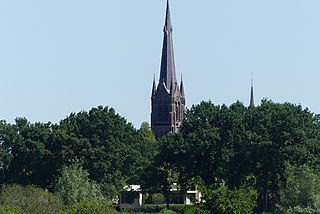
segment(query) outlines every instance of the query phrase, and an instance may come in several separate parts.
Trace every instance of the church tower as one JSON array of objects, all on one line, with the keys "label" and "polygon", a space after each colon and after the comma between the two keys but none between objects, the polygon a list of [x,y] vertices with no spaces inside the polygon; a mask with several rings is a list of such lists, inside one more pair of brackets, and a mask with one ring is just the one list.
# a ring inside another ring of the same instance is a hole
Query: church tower
[{"label": "church tower", "polygon": [[185,97],[182,79],[180,85],[177,83],[175,67],[174,54],[173,47],[172,28],[171,21],[169,4],[169,0],[167,0],[165,23],[163,31],[164,33],[162,53],[160,72],[160,77],[157,85],[154,77],[151,98],[151,128],[154,133],[156,138],[159,138],[168,133],[178,132],[182,122],[185,116]]}]

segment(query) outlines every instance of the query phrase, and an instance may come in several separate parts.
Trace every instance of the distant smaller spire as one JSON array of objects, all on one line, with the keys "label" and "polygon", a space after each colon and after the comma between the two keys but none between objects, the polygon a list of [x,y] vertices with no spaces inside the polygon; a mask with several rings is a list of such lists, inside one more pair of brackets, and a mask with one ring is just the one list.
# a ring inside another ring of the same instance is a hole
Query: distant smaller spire
[{"label": "distant smaller spire", "polygon": [[253,73],[251,73],[251,77],[252,75],[251,80],[251,89],[250,98],[250,102],[249,107],[254,107],[254,95],[253,80]]}]

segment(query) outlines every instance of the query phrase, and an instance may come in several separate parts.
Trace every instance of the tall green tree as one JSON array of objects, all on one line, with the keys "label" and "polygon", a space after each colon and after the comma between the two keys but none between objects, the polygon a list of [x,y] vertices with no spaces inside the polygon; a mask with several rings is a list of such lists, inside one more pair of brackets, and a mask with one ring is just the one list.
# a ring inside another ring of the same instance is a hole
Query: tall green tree
[{"label": "tall green tree", "polygon": [[288,103],[281,104],[266,100],[263,100],[261,106],[257,107],[255,112],[253,112],[250,130],[256,137],[252,142],[254,150],[250,152],[250,158],[257,167],[251,166],[253,172],[257,178],[257,187],[259,191],[269,202],[264,201],[264,207],[274,210],[274,205],[279,199],[279,189],[280,183],[286,180],[285,173],[285,163],[288,162],[293,165],[297,166],[310,163],[314,167],[319,160],[319,143],[320,139],[319,135],[320,131],[318,118],[307,109],[302,109],[301,106]]},{"label": "tall green tree", "polygon": [[236,153],[240,150],[245,138],[245,130],[244,115],[246,108],[240,103],[236,103],[230,106],[230,108],[224,105],[220,106],[216,106],[210,102],[203,102],[198,105],[192,107],[187,113],[187,118],[184,122],[181,131],[183,137],[185,142],[185,152],[186,168],[189,168],[185,172],[191,175],[189,177],[201,176],[207,185],[214,183],[216,177],[227,181],[232,173],[237,170],[237,173],[242,173],[235,165],[231,165],[231,161],[235,160]]},{"label": "tall green tree", "polygon": [[41,186],[46,188],[49,184],[53,174],[51,170],[52,166],[48,165],[47,161],[52,158],[51,152],[46,145],[52,134],[50,122],[49,124],[38,123],[32,124],[24,118],[17,118],[15,124],[9,126],[6,130],[1,130],[3,141],[3,145],[9,149],[10,159],[10,164],[7,166],[4,174],[6,183],[16,183],[24,185],[28,185],[32,184]]},{"label": "tall green tree", "polygon": [[108,186],[108,192],[110,189],[110,185],[119,189],[129,177],[133,175],[135,165],[139,157],[139,153],[137,150],[138,138],[138,134],[134,127],[118,114],[117,114],[113,108],[99,106],[96,108],[92,108],[89,112],[83,111],[76,114],[71,114],[65,119],[61,121],[59,128],[61,133],[65,133],[69,142],[65,144],[62,152],[71,158],[73,157],[78,159],[82,162],[84,167],[89,173],[91,179]]}]

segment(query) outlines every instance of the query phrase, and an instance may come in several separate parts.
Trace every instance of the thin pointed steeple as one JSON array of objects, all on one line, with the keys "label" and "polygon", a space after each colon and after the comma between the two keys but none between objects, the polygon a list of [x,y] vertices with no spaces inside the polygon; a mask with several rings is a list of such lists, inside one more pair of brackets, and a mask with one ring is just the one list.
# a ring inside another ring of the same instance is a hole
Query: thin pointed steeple
[{"label": "thin pointed steeple", "polygon": [[161,65],[160,72],[160,81],[162,81],[163,80],[168,90],[170,90],[171,86],[171,82],[175,83],[176,81],[175,63],[174,58],[173,42],[172,33],[171,17],[170,12],[169,0],[167,0],[166,14],[164,30],[163,46],[162,51]]},{"label": "thin pointed steeple", "polygon": [[253,76],[251,79],[251,89],[250,98],[250,102],[249,107],[254,107],[254,95],[253,80]]}]

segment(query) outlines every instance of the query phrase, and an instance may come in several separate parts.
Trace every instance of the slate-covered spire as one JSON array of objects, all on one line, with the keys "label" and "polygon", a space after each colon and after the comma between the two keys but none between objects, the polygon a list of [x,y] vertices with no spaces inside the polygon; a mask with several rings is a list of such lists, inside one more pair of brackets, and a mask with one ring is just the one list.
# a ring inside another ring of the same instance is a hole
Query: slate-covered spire
[{"label": "slate-covered spire", "polygon": [[253,77],[251,80],[251,89],[250,98],[250,102],[249,107],[254,107],[254,96],[253,81]]},{"label": "slate-covered spire", "polygon": [[165,84],[167,89],[170,90],[171,86],[171,82],[175,83],[176,81],[175,63],[174,58],[173,42],[172,35],[172,31],[171,18],[170,13],[169,0],[167,0],[166,14],[165,23],[164,30],[163,28],[164,34],[163,42],[162,55],[161,61],[160,76],[159,81],[163,81]]}]

